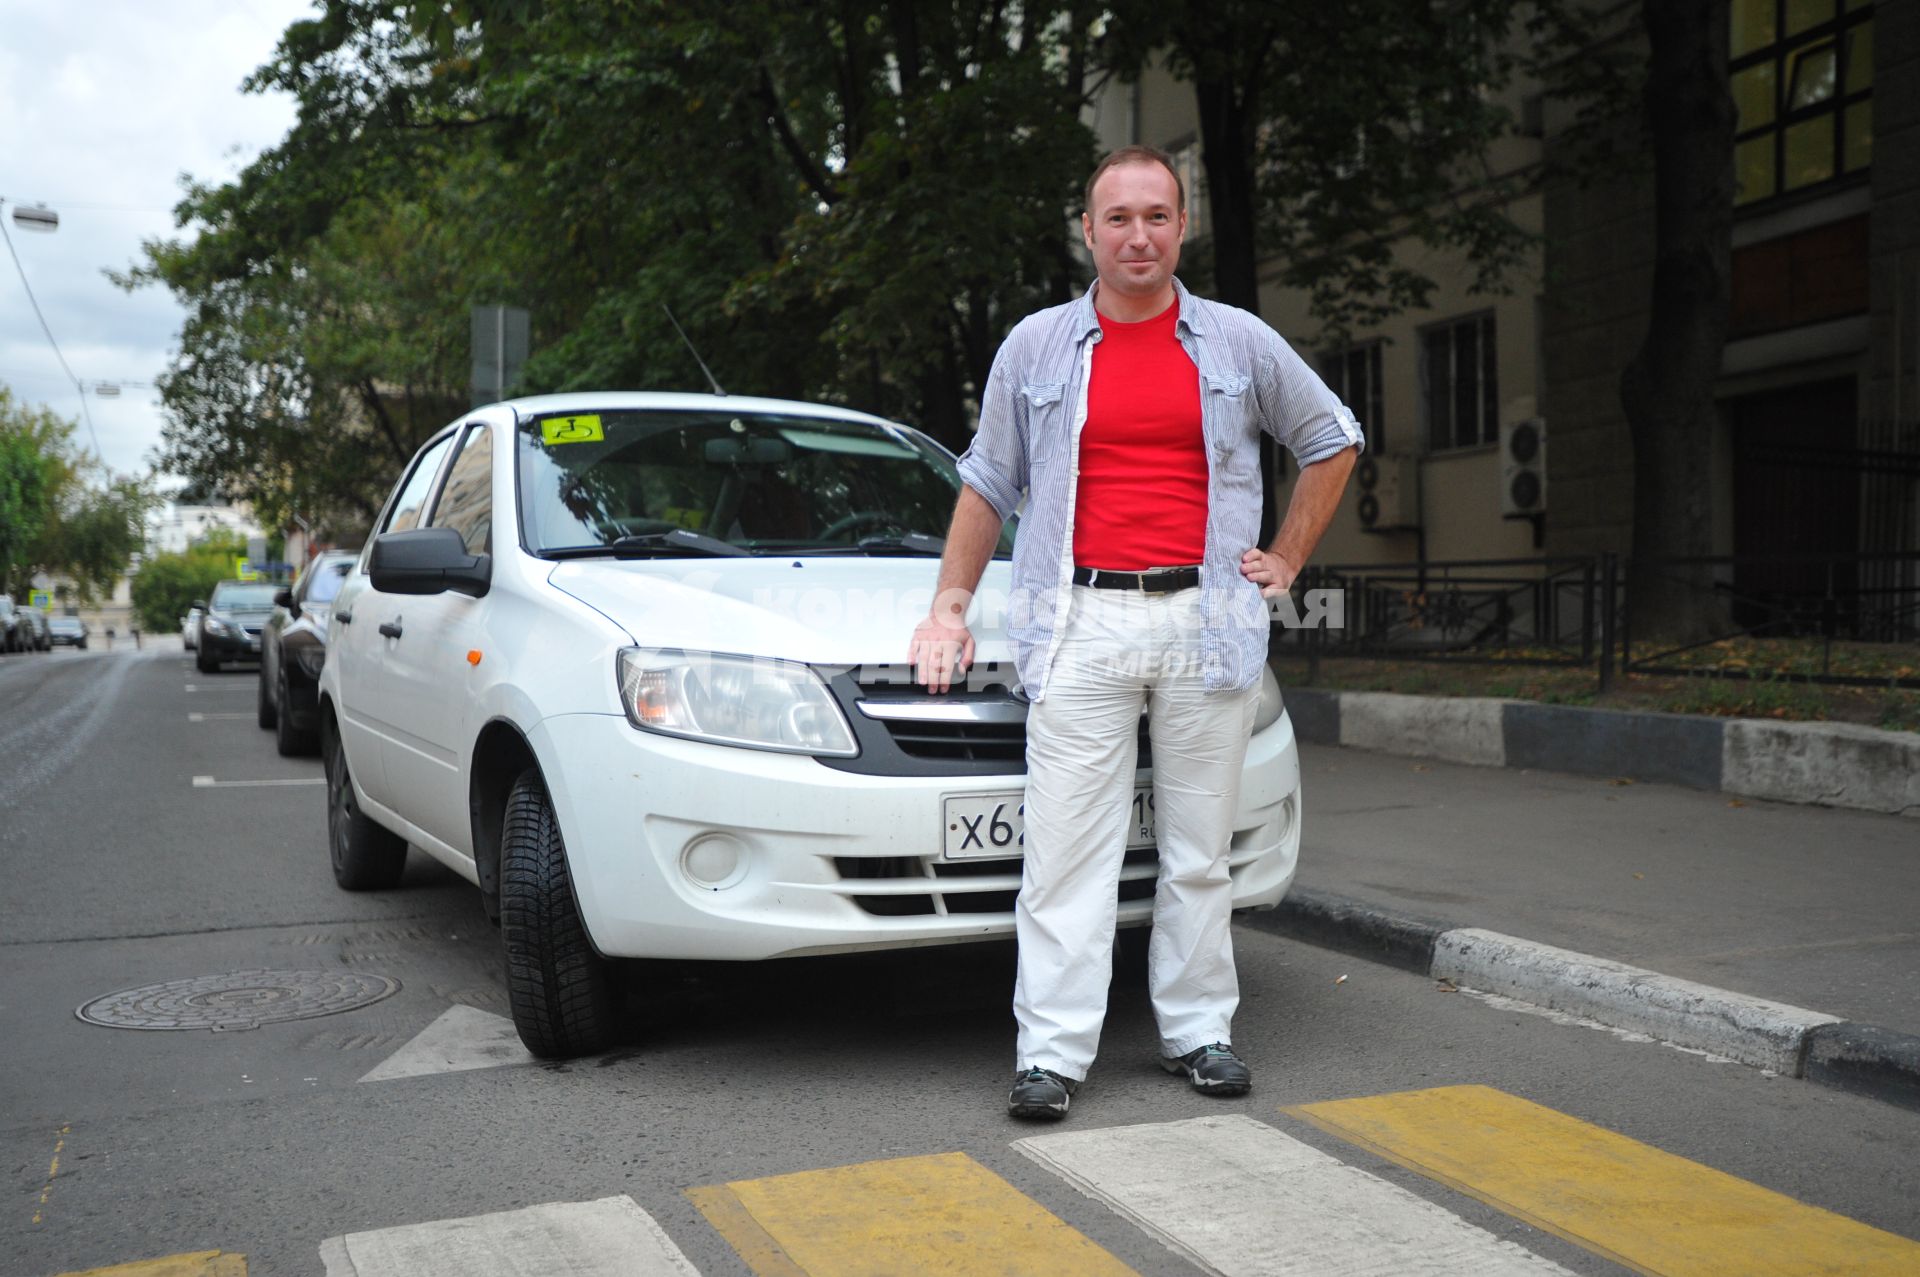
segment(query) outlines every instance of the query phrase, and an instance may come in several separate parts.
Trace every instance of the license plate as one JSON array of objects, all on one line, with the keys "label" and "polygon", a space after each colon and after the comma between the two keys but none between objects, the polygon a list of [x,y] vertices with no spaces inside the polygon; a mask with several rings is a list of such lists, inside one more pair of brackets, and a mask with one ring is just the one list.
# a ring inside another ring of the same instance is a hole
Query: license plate
[{"label": "license plate", "polygon": [[[1017,792],[949,796],[943,800],[943,859],[951,860],[1011,858],[1024,853],[1024,794]],[[1155,816],[1151,786],[1136,787],[1127,815],[1127,846],[1128,850],[1156,846]]]}]

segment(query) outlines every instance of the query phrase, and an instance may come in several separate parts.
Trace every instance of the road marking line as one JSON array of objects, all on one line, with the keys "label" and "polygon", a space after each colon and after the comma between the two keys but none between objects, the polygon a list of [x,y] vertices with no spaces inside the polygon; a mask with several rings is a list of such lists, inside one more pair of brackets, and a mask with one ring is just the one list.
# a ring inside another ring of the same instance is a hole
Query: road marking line
[{"label": "road marking line", "polygon": [[247,1277],[247,1263],[245,1255],[213,1250],[183,1254],[64,1274],[59,1277]]},{"label": "road marking line", "polygon": [[203,686],[189,683],[184,685],[184,690],[189,693],[204,692],[238,692],[249,693],[258,691],[256,687],[241,684],[217,686]]},{"label": "road marking line", "polygon": [[524,1048],[510,1019],[458,1004],[445,1012],[407,1043],[359,1079],[362,1083],[458,1071],[531,1064],[535,1058]]},{"label": "road marking line", "polygon": [[323,785],[327,782],[324,777],[301,778],[285,778],[242,780],[220,780],[210,775],[197,775],[192,778],[193,787],[199,788],[218,787],[260,787]]},{"label": "road marking line", "polygon": [[[898,1273],[985,1274],[1071,1274],[1075,1277],[1132,1277],[1133,1270],[966,1154],[949,1153],[877,1161],[689,1190],[689,1196],[758,1277],[788,1277],[796,1271],[821,1277],[878,1277]],[[739,1213],[714,1207],[716,1193],[731,1193],[755,1228],[739,1230]]]},{"label": "road marking line", "polygon": [[1013,1142],[1013,1147],[1105,1205],[1197,1267],[1227,1277],[1337,1277],[1391,1273],[1398,1277],[1569,1277],[1566,1269],[1457,1216],[1445,1207],[1329,1155],[1255,1119],[1239,1114],[1030,1137]]},{"label": "road marking line", "polygon": [[1759,1277],[1775,1274],[1846,1273],[1853,1277],[1920,1273],[1920,1245],[1492,1088],[1459,1086],[1297,1106],[1284,1111],[1636,1271],[1664,1276],[1720,1274]]},{"label": "road marking line", "polygon": [[255,716],[242,712],[229,713],[222,712],[218,713],[188,713],[188,722],[201,722],[219,720],[235,720],[251,718]]},{"label": "road marking line", "polygon": [[39,1197],[32,1223],[38,1226],[42,1221],[42,1212],[49,1198],[53,1182],[57,1178],[60,1154],[64,1148],[64,1136],[70,1132],[70,1125],[63,1125],[58,1134],[46,1183]]},{"label": "road marking line", "polygon": [[624,1194],[582,1203],[556,1203],[466,1218],[427,1222],[329,1238],[319,1246],[327,1277],[506,1277],[510,1274],[544,1273],[633,1277],[698,1277],[698,1271],[652,1218]]}]

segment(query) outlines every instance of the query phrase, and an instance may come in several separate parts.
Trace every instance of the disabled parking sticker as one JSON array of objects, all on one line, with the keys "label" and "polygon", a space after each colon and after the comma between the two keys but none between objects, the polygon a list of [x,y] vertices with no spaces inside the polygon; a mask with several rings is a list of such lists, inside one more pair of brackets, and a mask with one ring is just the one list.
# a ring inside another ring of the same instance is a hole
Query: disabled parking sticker
[{"label": "disabled parking sticker", "polygon": [[598,414],[562,416],[546,418],[541,421],[543,443],[550,445],[603,441],[604,433],[601,418]]}]

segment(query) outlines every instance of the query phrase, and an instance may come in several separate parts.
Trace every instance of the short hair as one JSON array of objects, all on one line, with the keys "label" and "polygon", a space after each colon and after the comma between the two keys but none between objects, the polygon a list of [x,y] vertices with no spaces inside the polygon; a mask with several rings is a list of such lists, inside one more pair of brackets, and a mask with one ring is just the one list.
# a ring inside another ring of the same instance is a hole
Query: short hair
[{"label": "short hair", "polygon": [[1184,184],[1171,156],[1159,148],[1141,144],[1134,144],[1117,149],[1102,159],[1086,182],[1083,195],[1083,209],[1091,216],[1094,187],[1100,177],[1111,168],[1130,163],[1157,163],[1164,167],[1173,178],[1176,187],[1178,211],[1185,213],[1185,195]]}]

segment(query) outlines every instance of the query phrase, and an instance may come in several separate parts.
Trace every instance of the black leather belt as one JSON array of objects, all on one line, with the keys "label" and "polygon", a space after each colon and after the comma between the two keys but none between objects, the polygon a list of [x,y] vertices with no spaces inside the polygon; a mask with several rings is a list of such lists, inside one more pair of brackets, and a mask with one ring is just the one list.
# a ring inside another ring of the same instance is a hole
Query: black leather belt
[{"label": "black leather belt", "polygon": [[1117,571],[1082,567],[1075,568],[1071,578],[1074,585],[1090,586],[1094,588],[1135,590],[1150,593],[1168,593],[1197,587],[1200,583],[1200,569],[1197,565],[1154,569],[1144,572]]}]

